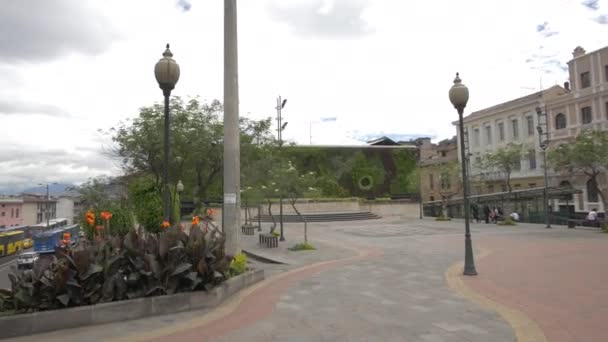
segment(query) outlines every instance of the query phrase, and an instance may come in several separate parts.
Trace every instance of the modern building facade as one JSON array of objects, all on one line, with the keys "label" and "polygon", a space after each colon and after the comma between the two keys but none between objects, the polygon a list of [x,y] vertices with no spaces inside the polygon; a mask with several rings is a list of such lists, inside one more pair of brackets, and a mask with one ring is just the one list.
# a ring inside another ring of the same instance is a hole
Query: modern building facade
[{"label": "modern building facade", "polygon": [[48,215],[50,220],[51,219],[57,218],[57,200],[53,198],[48,199],[44,196],[32,195],[25,195],[23,198],[23,225],[33,225],[45,221]]},{"label": "modern building facade", "polygon": [[71,225],[76,222],[74,221],[75,217],[74,210],[74,198],[67,196],[59,196],[56,206],[57,210],[56,213],[57,217],[62,218],[66,218],[68,221],[68,225]]},{"label": "modern building facade", "polygon": [[23,225],[24,220],[23,217],[23,200],[16,198],[0,198],[0,228],[19,226]]}]

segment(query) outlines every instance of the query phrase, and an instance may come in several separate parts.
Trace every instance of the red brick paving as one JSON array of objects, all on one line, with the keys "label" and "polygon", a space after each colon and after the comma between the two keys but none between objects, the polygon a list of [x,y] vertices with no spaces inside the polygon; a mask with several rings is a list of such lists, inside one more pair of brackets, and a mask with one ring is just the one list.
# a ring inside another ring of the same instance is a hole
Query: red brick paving
[{"label": "red brick paving", "polygon": [[558,239],[530,237],[483,237],[475,240],[474,247],[491,249],[491,254],[477,261],[478,277],[465,277],[465,283],[479,293],[509,307],[518,309],[538,323],[550,342],[608,342],[608,240],[605,235],[590,233],[588,238],[567,237]]},{"label": "red brick paving", "polygon": [[234,312],[225,317],[210,322],[201,326],[148,340],[162,342],[169,340],[173,342],[186,341],[209,341],[232,331],[246,327],[270,315],[274,310],[282,295],[299,281],[307,278],[314,274],[329,270],[359,260],[383,255],[382,250],[367,250],[359,253],[358,256],[321,263],[307,267],[286,276],[265,286],[259,288],[243,299]]}]

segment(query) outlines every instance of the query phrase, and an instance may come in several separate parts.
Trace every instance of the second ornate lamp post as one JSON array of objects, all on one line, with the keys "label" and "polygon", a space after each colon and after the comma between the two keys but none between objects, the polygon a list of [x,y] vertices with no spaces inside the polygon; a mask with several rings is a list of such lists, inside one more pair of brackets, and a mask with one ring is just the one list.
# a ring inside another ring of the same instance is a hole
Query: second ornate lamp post
[{"label": "second ornate lamp post", "polygon": [[154,70],[155,76],[160,88],[163,90],[164,100],[164,143],[163,172],[162,176],[163,186],[162,190],[163,194],[162,198],[164,219],[169,222],[171,214],[171,204],[169,186],[169,165],[170,143],[169,138],[170,127],[169,104],[169,100],[171,92],[174,88],[179,79],[180,74],[180,70],[179,66],[172,57],[173,55],[169,48],[168,43],[162,57],[157,63]]},{"label": "second ornate lamp post", "polygon": [[[540,107],[536,107],[536,111],[538,116],[539,122],[537,126],[537,130],[539,134],[539,145],[543,152],[544,185],[543,191],[544,211],[546,228],[551,228],[549,213],[548,187],[547,160],[546,156],[549,143],[549,134],[548,129],[549,129],[547,112],[543,112]],[[545,117],[544,118],[544,123],[541,123],[541,118]],[[546,127],[543,131],[543,124]]]},{"label": "second ornate lamp post", "polygon": [[469,192],[466,161],[466,155],[464,143],[464,132],[463,113],[469,98],[468,88],[462,83],[457,72],[454,84],[449,91],[449,98],[451,102],[457,110],[459,117],[459,129],[460,145],[461,163],[463,187],[463,197],[465,228],[465,252],[464,275],[477,275],[474,262],[473,252],[469,221],[470,211],[468,195],[469,197]]}]

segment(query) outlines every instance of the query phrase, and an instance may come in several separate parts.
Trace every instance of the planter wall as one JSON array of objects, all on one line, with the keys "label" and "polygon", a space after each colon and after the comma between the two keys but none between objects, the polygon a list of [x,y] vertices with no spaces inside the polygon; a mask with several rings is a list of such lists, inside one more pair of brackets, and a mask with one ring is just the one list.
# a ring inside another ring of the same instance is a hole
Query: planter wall
[{"label": "planter wall", "polygon": [[252,270],[229,279],[208,292],[202,291],[181,293],[173,295],[160,296],[121,301],[59,310],[37,312],[28,314],[0,317],[0,329],[3,338],[7,338],[41,333],[58,330],[137,319],[153,316],[170,314],[184,311],[197,310],[215,307],[235,293],[264,279],[264,270]]}]

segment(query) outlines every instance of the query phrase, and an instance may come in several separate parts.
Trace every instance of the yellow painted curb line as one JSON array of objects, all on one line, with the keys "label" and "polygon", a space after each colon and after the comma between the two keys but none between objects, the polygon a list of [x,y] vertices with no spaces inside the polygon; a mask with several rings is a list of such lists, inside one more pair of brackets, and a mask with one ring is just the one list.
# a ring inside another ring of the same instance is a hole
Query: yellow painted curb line
[{"label": "yellow painted curb line", "polygon": [[[464,266],[462,261],[451,266],[445,273],[446,280],[449,287],[476,304],[487,309],[495,311],[503,317],[514,331],[518,342],[547,342],[546,337],[536,322],[531,319],[522,312],[518,310],[510,308],[489,299],[477,293],[464,283],[462,274]],[[487,250],[481,250],[477,257],[479,259],[485,257],[491,253]]]}]

